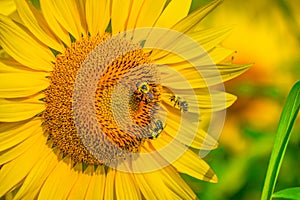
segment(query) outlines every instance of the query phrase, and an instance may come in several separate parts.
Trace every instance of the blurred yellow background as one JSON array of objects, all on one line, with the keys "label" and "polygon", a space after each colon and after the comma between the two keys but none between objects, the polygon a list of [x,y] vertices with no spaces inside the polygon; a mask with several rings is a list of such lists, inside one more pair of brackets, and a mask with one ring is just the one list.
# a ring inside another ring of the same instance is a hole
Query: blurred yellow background
[{"label": "blurred yellow background", "polygon": [[[205,27],[214,27],[222,25],[233,25],[232,33],[222,45],[237,51],[232,57],[233,63],[255,63],[244,75],[225,83],[226,91],[238,96],[237,102],[227,110],[225,126],[220,138],[220,147],[209,154],[206,158],[218,174],[219,184],[200,183],[187,177],[200,199],[211,200],[247,200],[260,199],[261,192],[281,112],[286,98],[292,86],[300,77],[300,2],[296,0],[267,0],[263,1],[251,0],[247,1],[235,0],[225,0],[214,12],[208,15],[204,22]],[[300,125],[297,118],[282,166],[275,191],[290,187],[300,186]]]}]

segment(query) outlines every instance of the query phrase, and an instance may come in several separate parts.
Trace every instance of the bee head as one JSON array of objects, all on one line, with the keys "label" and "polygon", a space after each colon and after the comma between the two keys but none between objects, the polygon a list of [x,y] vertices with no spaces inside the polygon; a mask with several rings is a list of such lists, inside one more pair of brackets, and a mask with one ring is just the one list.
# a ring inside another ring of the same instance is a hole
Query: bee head
[{"label": "bee head", "polygon": [[149,92],[150,90],[150,89],[149,85],[145,82],[138,82],[136,85],[137,89],[141,92],[145,94]]}]

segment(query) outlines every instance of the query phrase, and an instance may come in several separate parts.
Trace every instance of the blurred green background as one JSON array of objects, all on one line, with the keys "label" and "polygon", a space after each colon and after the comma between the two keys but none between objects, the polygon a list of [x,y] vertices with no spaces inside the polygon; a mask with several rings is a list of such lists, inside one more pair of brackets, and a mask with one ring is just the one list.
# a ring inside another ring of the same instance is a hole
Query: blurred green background
[{"label": "blurred green background", "polygon": [[[234,29],[229,37],[223,42],[224,46],[238,51],[232,58],[234,63],[255,63],[252,67],[242,76],[225,83],[226,91],[238,96],[237,102],[227,110],[226,120],[224,129],[219,140],[220,144],[219,148],[211,152],[205,159],[213,168],[219,177],[219,183],[215,184],[207,183],[185,176],[184,177],[190,184],[200,199],[209,200],[253,200],[260,199],[262,189],[271,152],[281,112],[290,89],[300,77],[300,0],[266,0],[262,1],[252,0],[245,1],[237,0],[225,0],[215,11],[208,15],[204,22],[204,27],[214,27],[222,25],[233,25]],[[290,187],[300,187],[300,121],[298,115],[281,169],[275,191]],[[192,9],[204,3],[204,1],[194,0]]]}]

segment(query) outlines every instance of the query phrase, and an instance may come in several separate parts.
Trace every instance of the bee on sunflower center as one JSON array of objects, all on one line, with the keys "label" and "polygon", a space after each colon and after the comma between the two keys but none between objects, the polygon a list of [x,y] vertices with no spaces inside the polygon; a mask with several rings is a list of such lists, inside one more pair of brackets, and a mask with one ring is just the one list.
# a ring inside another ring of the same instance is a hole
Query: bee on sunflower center
[{"label": "bee on sunflower center", "polygon": [[151,94],[150,89],[151,89],[148,83],[146,82],[138,82],[136,85],[137,91],[139,95],[136,97],[141,101],[145,101],[146,104],[147,102],[147,104],[153,101],[154,97],[152,93]]}]

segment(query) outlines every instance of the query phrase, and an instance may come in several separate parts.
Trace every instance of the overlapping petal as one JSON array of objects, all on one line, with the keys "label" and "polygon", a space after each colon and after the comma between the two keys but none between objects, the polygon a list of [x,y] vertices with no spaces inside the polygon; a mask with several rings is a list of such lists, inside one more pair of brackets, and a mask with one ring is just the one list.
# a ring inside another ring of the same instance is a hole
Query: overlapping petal
[{"label": "overlapping petal", "polygon": [[16,0],[17,9],[20,16],[24,24],[31,32],[33,34],[42,42],[46,45],[53,49],[58,50],[56,51],[63,52],[64,48],[60,40],[57,39],[47,24],[43,16],[36,8],[26,1],[22,0]]},{"label": "overlapping petal", "polygon": [[155,27],[159,27],[170,28],[187,16],[190,9],[190,6],[192,1],[190,0],[184,0],[186,1],[178,0],[172,0],[167,6],[164,10],[155,24]]},{"label": "overlapping petal", "polygon": [[40,190],[44,182],[48,177],[49,175],[56,166],[58,162],[56,152],[57,154],[57,150],[53,150],[49,147],[48,149],[45,153],[41,159],[42,162],[37,162],[26,177],[22,185],[15,196],[14,195],[14,199],[33,199],[37,197]]},{"label": "overlapping petal", "polygon": [[12,98],[27,97],[35,94],[45,89],[49,86],[49,82],[47,78],[45,77],[49,74],[45,73],[38,72],[34,73],[1,73],[0,76],[0,98]]},{"label": "overlapping petal", "polygon": [[[39,194],[39,199],[67,199],[68,195],[70,192],[78,177],[79,172],[82,170],[81,165],[81,163],[73,167],[72,161],[67,157],[63,158],[65,159],[59,161],[59,162],[53,170],[49,175],[49,176],[46,180]],[[64,177],[63,179],[60,177]]]},{"label": "overlapping petal", "polygon": [[34,166],[40,159],[44,157],[45,153],[48,149],[48,147],[41,141],[45,141],[46,139],[41,135],[37,135],[38,139],[38,141],[34,143],[31,143],[30,148],[26,151],[20,156],[8,163],[2,166],[0,173],[0,182],[6,184],[1,184],[0,187],[0,196],[2,196],[7,192],[19,184],[22,183],[23,180],[28,174]]},{"label": "overlapping petal", "polygon": [[0,15],[0,44],[3,49],[11,56],[19,62],[24,65],[33,69],[37,70],[48,71],[52,70],[52,62],[56,60],[54,56],[48,47],[42,45],[35,39],[31,36],[23,29],[7,17]]},{"label": "overlapping petal", "polygon": [[88,27],[88,29],[91,35],[102,34],[104,34],[110,20],[110,14],[111,0],[105,0],[101,1],[97,0],[86,0],[85,11],[86,9],[86,20]]},{"label": "overlapping petal", "polygon": [[16,10],[16,6],[14,2],[14,0],[4,0],[0,1],[0,14],[6,15],[7,16],[11,14]]}]

